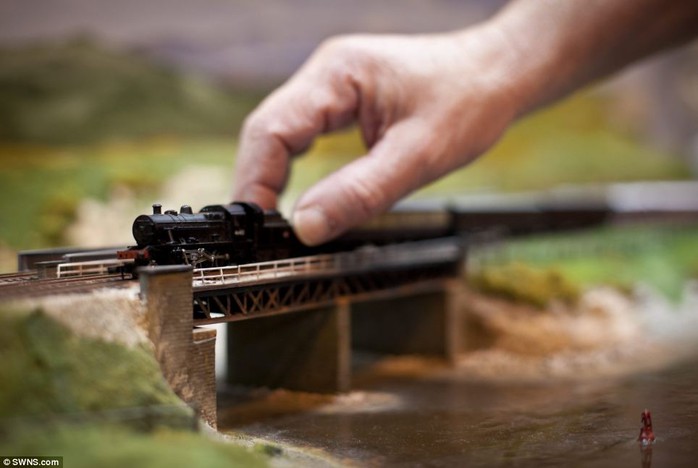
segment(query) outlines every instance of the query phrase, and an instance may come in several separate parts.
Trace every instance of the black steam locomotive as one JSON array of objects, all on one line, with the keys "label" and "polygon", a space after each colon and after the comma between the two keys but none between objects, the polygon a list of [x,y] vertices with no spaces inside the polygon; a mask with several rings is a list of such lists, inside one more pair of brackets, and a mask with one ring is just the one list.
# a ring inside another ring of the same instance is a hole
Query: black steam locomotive
[{"label": "black steam locomotive", "polygon": [[133,225],[133,234],[137,245],[117,253],[117,258],[129,261],[129,270],[134,271],[137,266],[187,264],[197,268],[241,264],[333,252],[346,251],[368,244],[378,245],[399,242],[413,241],[473,233],[492,230],[501,235],[515,235],[577,228],[599,224],[605,221],[610,213],[606,206],[594,205],[543,205],[535,204],[514,209],[406,209],[389,212],[325,245],[311,248],[303,245],[296,237],[291,226],[276,210],[264,210],[252,203],[235,202],[225,205],[208,205],[195,214],[188,205],[181,206],[179,213],[173,210],[162,212],[161,205],[153,205],[153,214],[137,216]]},{"label": "black steam locomotive", "polygon": [[277,211],[264,211],[255,204],[238,202],[226,205],[208,205],[195,214],[189,205],[182,206],[179,212],[172,210],[163,211],[160,204],[153,205],[153,214],[141,215],[134,220],[132,231],[137,245],[126,250],[117,252],[117,258],[124,260],[132,260],[135,266],[154,264],[161,265],[186,264],[198,267],[239,264],[291,257],[304,254],[306,249],[298,240],[287,221]]}]

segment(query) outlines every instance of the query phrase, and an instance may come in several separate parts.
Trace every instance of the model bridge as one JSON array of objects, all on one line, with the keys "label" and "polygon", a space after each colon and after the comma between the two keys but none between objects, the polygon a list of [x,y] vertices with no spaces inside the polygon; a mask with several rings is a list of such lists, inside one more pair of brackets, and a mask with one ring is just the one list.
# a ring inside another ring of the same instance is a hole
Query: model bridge
[{"label": "model bridge", "polygon": [[363,297],[425,281],[456,276],[462,265],[465,251],[462,238],[445,238],[440,239],[391,245],[379,247],[365,247],[352,252],[320,255],[236,266],[198,269],[193,271],[194,318],[196,324],[208,324],[240,320],[265,314],[286,312],[330,304],[341,298]]}]

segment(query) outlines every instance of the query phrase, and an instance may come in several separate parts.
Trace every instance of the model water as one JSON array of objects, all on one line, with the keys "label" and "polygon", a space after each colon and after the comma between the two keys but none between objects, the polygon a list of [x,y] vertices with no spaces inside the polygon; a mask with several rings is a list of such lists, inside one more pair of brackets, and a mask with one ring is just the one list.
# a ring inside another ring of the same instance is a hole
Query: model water
[{"label": "model water", "polygon": [[[357,375],[351,393],[334,397],[280,391],[261,391],[241,399],[222,400],[220,428],[223,432],[241,434],[329,456],[340,464],[387,466],[558,466],[571,463],[575,466],[694,466],[698,457],[698,339],[698,300],[694,289],[681,304],[671,303],[649,295],[634,314],[617,318],[638,333],[626,333],[623,340],[585,350],[563,351],[530,357],[497,348],[464,353],[455,369],[441,366],[437,362],[416,358],[390,358],[378,360]],[[644,409],[651,411],[656,442],[644,446],[638,441]]]}]

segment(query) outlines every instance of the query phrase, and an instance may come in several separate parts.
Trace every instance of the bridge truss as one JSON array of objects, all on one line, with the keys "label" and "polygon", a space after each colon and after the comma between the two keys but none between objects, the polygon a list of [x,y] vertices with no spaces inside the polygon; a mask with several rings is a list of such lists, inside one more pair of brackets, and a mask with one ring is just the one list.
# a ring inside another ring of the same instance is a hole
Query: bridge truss
[{"label": "bridge truss", "polygon": [[[194,271],[194,323],[198,325],[233,321],[330,304],[343,297],[359,297],[379,294],[430,280],[455,276],[460,271],[463,261],[463,249],[459,238],[448,238],[435,241],[407,243],[342,254],[318,256],[221,269],[217,268]],[[237,269],[237,274],[229,271]]]}]

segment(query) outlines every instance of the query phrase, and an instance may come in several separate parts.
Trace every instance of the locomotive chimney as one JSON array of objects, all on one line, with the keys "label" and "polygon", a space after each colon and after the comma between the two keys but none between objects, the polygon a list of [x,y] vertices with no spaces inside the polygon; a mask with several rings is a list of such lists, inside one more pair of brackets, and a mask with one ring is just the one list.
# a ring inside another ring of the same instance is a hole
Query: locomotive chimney
[{"label": "locomotive chimney", "polygon": [[162,214],[162,205],[160,204],[153,204],[152,206],[153,210],[153,214]]},{"label": "locomotive chimney", "polygon": [[187,205],[182,205],[180,209],[180,214],[193,214],[193,212],[191,206]]}]

